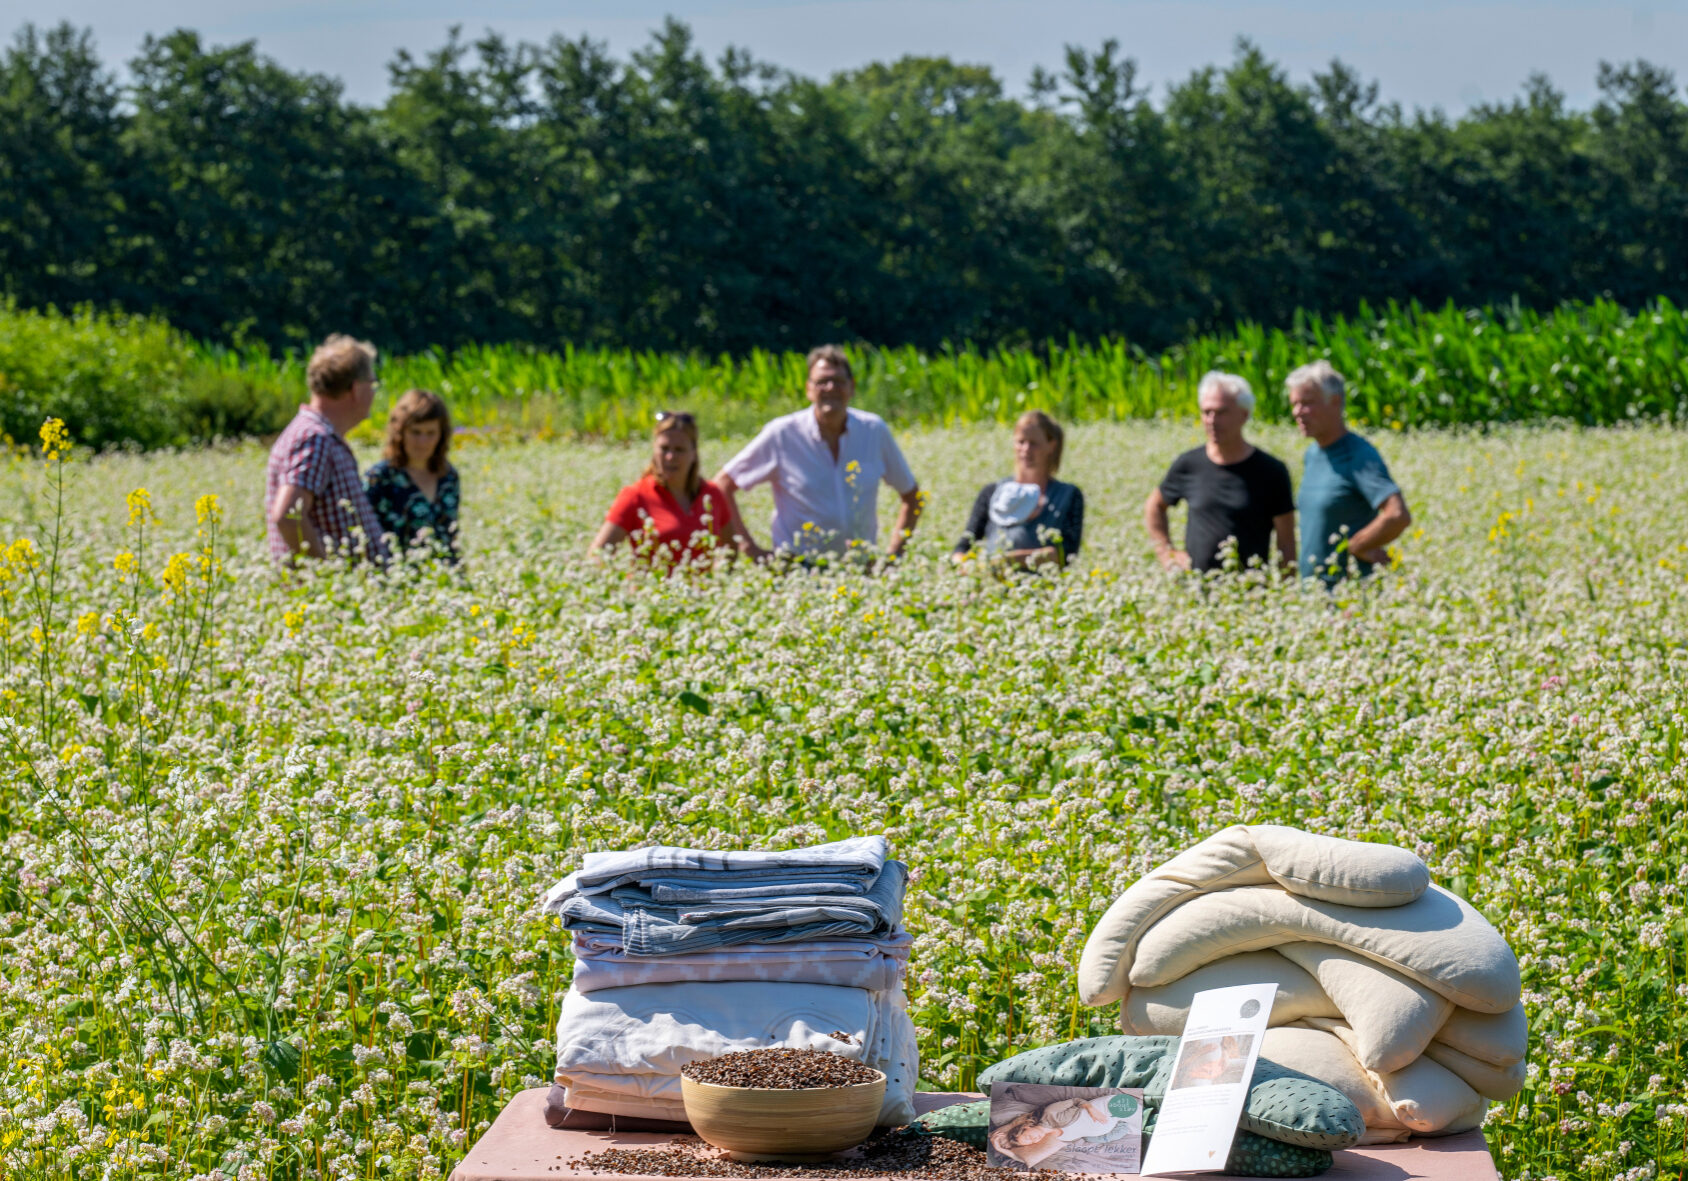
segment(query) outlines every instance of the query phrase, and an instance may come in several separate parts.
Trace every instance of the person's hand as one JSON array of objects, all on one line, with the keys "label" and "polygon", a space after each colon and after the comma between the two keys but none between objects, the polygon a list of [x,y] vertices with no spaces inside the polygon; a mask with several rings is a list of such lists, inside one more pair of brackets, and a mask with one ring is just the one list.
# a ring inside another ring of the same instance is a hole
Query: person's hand
[{"label": "person's hand", "polygon": [[1390,559],[1386,548],[1380,546],[1367,549],[1350,548],[1350,553],[1355,557],[1370,564],[1388,566]]},{"label": "person's hand", "polygon": [[771,556],[771,552],[762,547],[751,538],[743,538],[738,541],[738,548],[741,555],[754,562],[759,563],[766,562]]},{"label": "person's hand", "polygon": [[1186,550],[1169,549],[1161,552],[1158,556],[1163,567],[1169,570],[1188,571],[1191,567],[1190,559]]}]

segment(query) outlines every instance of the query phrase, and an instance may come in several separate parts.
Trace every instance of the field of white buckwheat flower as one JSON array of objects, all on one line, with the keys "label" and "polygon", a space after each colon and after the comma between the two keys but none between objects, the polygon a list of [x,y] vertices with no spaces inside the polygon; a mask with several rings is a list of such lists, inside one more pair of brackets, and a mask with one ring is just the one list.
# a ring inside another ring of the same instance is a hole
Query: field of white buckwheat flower
[{"label": "field of white buckwheat flower", "polygon": [[[256,447],[153,457],[18,454],[0,465],[0,763],[0,1174],[7,1178],[441,1178],[515,1090],[549,1080],[550,1033],[570,969],[564,937],[535,911],[539,894],[588,850],[654,842],[787,845],[882,829],[912,867],[913,999],[929,1085],[959,1086],[1012,1049],[1115,1028],[1113,1014],[1077,1006],[1072,971],[1092,920],[1136,874],[1216,828],[1237,820],[1271,821],[1410,846],[1499,925],[1523,961],[1532,1025],[1531,1082],[1486,1129],[1508,1179],[1677,1177],[1684,1165],[1688,840],[1682,759],[1688,708],[1688,473],[1682,433],[1661,429],[1393,434],[1380,442],[1417,515],[1398,569],[1373,587],[1325,593],[1240,578],[1204,587],[1154,569],[1138,520],[1141,498],[1194,427],[1145,423],[1075,428],[1064,473],[1088,494],[1087,552],[1069,575],[1001,582],[954,573],[943,558],[980,483],[1010,467],[1005,429],[918,433],[904,443],[932,503],[912,559],[888,574],[655,581],[591,567],[581,553],[611,495],[643,466],[641,450],[561,444],[462,445],[467,568],[387,578],[332,570],[284,580],[266,566],[260,520],[264,454]],[[1299,471],[1300,443],[1271,429],[1258,437]],[[767,500],[754,494],[748,515],[765,529]],[[710,470],[730,453],[707,443]]]}]

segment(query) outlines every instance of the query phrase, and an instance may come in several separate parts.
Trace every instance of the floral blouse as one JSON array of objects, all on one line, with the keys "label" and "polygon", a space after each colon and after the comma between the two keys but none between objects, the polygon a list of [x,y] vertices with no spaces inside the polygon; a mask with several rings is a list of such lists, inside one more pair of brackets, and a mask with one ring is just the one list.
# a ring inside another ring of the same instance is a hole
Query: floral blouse
[{"label": "floral blouse", "polygon": [[409,550],[424,529],[431,529],[435,547],[441,556],[452,562],[458,560],[459,477],[454,467],[439,475],[435,498],[431,501],[425,496],[406,470],[381,460],[368,469],[364,478],[367,494],[383,532],[394,536],[397,550]]}]

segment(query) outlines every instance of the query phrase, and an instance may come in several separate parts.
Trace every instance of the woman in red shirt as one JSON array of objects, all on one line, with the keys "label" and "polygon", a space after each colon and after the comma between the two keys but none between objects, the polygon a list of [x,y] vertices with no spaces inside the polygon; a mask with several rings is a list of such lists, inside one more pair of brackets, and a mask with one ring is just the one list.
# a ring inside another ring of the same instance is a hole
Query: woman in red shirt
[{"label": "woman in red shirt", "polygon": [[698,429],[692,414],[664,411],[657,413],[652,440],[652,456],[640,480],[620,490],[589,550],[595,554],[629,540],[635,553],[653,565],[666,568],[684,563],[693,567],[709,567],[731,554],[729,521],[725,501],[719,489],[699,476]]}]

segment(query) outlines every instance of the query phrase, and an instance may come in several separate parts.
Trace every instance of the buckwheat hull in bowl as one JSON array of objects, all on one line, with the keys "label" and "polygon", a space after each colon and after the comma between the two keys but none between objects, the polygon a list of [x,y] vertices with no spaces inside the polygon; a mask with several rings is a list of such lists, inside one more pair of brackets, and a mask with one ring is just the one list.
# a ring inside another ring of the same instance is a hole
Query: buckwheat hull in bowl
[{"label": "buckwheat hull in bowl", "polygon": [[680,1081],[688,1121],[703,1140],[740,1161],[813,1162],[855,1147],[871,1136],[884,1100],[886,1075],[858,1062],[825,1052],[775,1050],[747,1052],[684,1068]]}]

